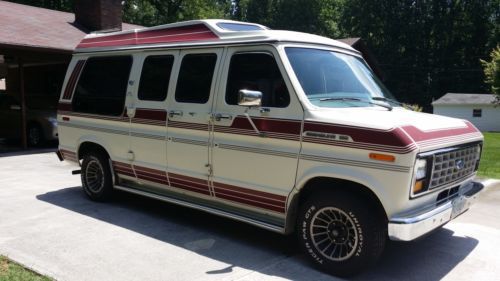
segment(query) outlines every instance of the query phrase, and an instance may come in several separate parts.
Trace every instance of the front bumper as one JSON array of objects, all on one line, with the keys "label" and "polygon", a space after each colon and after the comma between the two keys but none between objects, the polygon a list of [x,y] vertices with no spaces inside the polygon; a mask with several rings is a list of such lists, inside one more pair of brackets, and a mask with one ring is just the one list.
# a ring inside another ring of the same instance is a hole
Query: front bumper
[{"label": "front bumper", "polygon": [[470,206],[477,198],[477,196],[484,187],[480,182],[471,182],[470,183],[460,188],[459,195],[452,199],[440,205],[431,207],[412,215],[401,217],[392,218],[389,222],[388,227],[388,232],[390,240],[403,241],[411,241],[445,224],[459,215],[468,210]]}]

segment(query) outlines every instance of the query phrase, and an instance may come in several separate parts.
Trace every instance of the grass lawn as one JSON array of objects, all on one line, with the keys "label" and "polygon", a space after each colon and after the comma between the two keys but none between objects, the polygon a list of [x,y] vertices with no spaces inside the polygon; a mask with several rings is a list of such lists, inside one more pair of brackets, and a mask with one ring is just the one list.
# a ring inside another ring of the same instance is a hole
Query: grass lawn
[{"label": "grass lawn", "polygon": [[0,281],[49,281],[53,280],[47,277],[42,276],[16,263],[11,261],[4,256],[0,256]]},{"label": "grass lawn", "polygon": [[484,177],[500,179],[500,133],[483,133],[485,138],[483,148],[482,156],[478,173],[479,177]]}]

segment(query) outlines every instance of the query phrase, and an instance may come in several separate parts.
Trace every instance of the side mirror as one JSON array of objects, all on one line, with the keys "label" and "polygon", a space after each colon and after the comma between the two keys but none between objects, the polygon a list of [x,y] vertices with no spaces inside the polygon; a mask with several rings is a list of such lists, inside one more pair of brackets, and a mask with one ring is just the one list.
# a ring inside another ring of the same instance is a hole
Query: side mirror
[{"label": "side mirror", "polygon": [[21,106],[19,105],[10,105],[10,109],[13,110],[21,110]]},{"label": "side mirror", "polygon": [[260,107],[262,103],[262,92],[258,91],[246,90],[239,90],[238,95],[238,105],[242,106],[253,107]]}]

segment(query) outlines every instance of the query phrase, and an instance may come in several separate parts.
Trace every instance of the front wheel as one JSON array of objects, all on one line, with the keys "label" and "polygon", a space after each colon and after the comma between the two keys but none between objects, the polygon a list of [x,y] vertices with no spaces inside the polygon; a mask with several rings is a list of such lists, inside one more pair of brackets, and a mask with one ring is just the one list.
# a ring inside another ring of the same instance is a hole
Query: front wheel
[{"label": "front wheel", "polygon": [[299,243],[303,251],[309,259],[323,270],[338,276],[349,276],[374,263],[379,257],[384,249],[386,238],[386,227],[383,219],[374,208],[363,199],[347,193],[339,192],[324,192],[309,197],[301,205],[297,226]]},{"label": "front wheel", "polygon": [[82,163],[81,178],[83,189],[89,198],[96,201],[105,201],[110,199],[113,189],[112,176],[108,161],[108,157],[102,153],[98,152],[90,152],[84,155]]}]

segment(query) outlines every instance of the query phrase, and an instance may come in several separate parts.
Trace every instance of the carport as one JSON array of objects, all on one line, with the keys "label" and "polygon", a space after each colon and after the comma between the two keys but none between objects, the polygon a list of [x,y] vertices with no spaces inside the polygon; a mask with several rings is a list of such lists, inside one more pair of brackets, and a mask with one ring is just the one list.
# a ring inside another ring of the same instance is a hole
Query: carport
[{"label": "carport", "polygon": [[[0,136],[4,135],[10,126],[14,126],[21,140],[21,145],[25,150],[28,146],[27,133],[30,106],[43,107],[43,110],[50,111],[55,115],[59,94],[61,90],[66,70],[70,60],[72,52],[84,36],[91,31],[100,30],[118,30],[122,29],[121,17],[122,13],[121,1],[113,0],[107,0],[91,1],[79,0],[74,3],[76,14],[45,9],[8,2],[0,1],[0,79],[5,78],[6,92],[1,94],[12,96],[19,102],[19,106],[11,106],[3,110],[17,111],[19,118],[11,119],[7,122],[1,119]],[[123,24],[123,29],[131,29],[140,27],[135,25]]]}]

